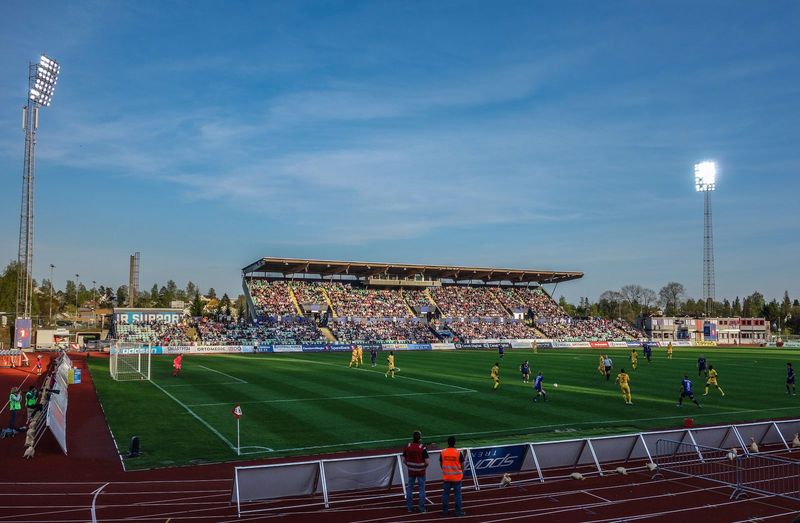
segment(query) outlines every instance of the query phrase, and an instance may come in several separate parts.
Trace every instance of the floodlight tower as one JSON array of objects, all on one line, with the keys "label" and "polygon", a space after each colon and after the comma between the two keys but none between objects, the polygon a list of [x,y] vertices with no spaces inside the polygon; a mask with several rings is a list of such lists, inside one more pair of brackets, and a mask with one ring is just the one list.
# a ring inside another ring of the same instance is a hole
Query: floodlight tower
[{"label": "floodlight tower", "polygon": [[42,54],[39,62],[29,64],[29,76],[28,99],[22,114],[22,123],[25,134],[25,144],[18,252],[18,271],[16,305],[16,317],[31,319],[31,303],[33,291],[33,281],[32,274],[34,247],[34,210],[35,166],[34,152],[39,119],[39,108],[50,106],[60,69],[59,63]]},{"label": "floodlight tower", "polygon": [[715,189],[717,172],[715,163],[711,161],[705,161],[694,165],[696,192],[704,192],[704,255],[703,278],[703,296],[705,303],[705,311],[707,316],[711,314],[715,297],[715,283],[714,260],[712,214],[710,195]]}]

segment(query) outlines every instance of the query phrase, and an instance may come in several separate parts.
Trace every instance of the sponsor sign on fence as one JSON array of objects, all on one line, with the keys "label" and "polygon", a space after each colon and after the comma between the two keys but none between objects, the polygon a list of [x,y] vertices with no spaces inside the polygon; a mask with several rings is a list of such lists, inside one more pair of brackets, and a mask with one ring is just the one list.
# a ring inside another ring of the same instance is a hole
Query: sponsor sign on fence
[{"label": "sponsor sign on fence", "polygon": [[717,346],[717,342],[715,341],[696,340],[694,344],[699,347],[713,347]]},{"label": "sponsor sign on fence", "polygon": [[511,348],[511,344],[504,342],[463,342],[459,343],[455,343],[455,349],[488,349]]},{"label": "sponsor sign on fence", "polygon": [[[472,461],[477,476],[492,475],[500,475],[507,472],[519,472],[522,467],[528,447],[527,445],[514,445],[511,446],[471,449]],[[470,471],[471,467],[468,461],[465,467],[465,472]]]},{"label": "sponsor sign on fence", "polygon": [[272,352],[278,353],[291,352],[303,352],[303,345],[272,345]]},{"label": "sponsor sign on fence", "polygon": [[433,350],[454,350],[455,348],[455,344],[453,343],[433,343],[435,344],[431,344],[432,351]]},{"label": "sponsor sign on fence", "polygon": [[135,310],[127,309],[114,310],[114,321],[118,324],[134,324],[139,322],[146,323],[156,321],[167,323],[179,323],[183,318],[183,312],[178,310],[162,309],[137,309]]}]

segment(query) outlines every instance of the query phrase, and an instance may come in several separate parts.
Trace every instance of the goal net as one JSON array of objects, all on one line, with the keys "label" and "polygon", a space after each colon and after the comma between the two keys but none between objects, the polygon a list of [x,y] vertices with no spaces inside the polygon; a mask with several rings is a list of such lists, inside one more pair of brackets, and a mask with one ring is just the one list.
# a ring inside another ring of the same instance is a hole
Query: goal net
[{"label": "goal net", "polygon": [[120,342],[113,342],[110,347],[110,355],[109,368],[112,379],[119,381],[150,380],[151,374],[151,347],[140,343]]}]

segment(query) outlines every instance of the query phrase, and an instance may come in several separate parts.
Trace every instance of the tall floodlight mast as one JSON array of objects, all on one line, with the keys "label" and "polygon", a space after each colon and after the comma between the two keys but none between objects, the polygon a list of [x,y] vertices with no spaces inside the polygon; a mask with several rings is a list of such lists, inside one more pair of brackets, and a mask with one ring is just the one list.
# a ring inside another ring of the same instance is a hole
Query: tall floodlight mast
[{"label": "tall floodlight mast", "polygon": [[25,134],[25,144],[18,251],[18,274],[16,304],[16,315],[18,319],[30,319],[33,288],[33,279],[32,275],[34,246],[34,210],[35,164],[34,152],[36,141],[36,133],[39,121],[39,108],[50,106],[60,69],[59,64],[43,54],[38,63],[29,64],[29,78],[28,99],[22,113],[22,123]]},{"label": "tall floodlight mast", "polygon": [[713,237],[712,214],[710,195],[715,189],[717,171],[715,162],[706,161],[696,164],[694,168],[696,191],[704,193],[704,254],[703,277],[703,296],[705,303],[705,311],[707,316],[713,314],[713,305],[715,297],[715,278]]}]

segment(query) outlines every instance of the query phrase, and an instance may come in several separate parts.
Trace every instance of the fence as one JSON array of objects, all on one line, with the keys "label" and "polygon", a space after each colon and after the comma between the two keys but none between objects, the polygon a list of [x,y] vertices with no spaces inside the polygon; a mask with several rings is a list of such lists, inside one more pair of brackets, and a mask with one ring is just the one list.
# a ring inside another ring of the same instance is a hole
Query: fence
[{"label": "fence", "polygon": [[[775,447],[771,452],[793,451],[788,443],[800,429],[800,419],[707,427],[678,429],[622,435],[463,449],[465,456],[465,487],[480,490],[482,483],[496,483],[496,478],[504,473],[524,473],[532,481],[541,482],[564,477],[576,469],[585,474],[605,475],[609,464],[639,467],[652,463],[689,467],[692,462],[719,464],[717,469],[708,468],[722,484],[736,484],[736,469],[726,468],[719,454],[698,451],[699,447],[717,449],[736,448],[744,457],[753,458],[740,468],[742,490],[792,492],[797,493],[796,485],[781,482],[782,474],[792,474],[795,478],[800,477],[800,469],[795,461],[775,459],[761,461],[768,452],[752,456],[745,443],[752,440],[763,446]],[[327,509],[331,504],[331,493],[358,490],[363,497],[398,496],[405,493],[405,470],[399,453],[376,456],[341,458],[240,467],[235,467],[231,497],[241,515],[273,509],[267,503],[282,500],[281,509],[323,504]],[[437,451],[430,451],[430,465],[427,471],[427,481],[440,481],[442,476]],[[669,441],[681,448],[659,445],[660,441]],[[683,444],[691,448],[691,452],[681,451]],[[394,487],[401,487],[401,492],[390,491]]]},{"label": "fence", "polygon": [[753,453],[739,454],[736,448],[725,449],[672,440],[660,439],[657,443],[657,452],[656,463],[659,470],[689,477],[698,478],[733,487],[731,499],[737,499],[748,492],[785,497],[794,500],[800,500],[800,462]]}]

